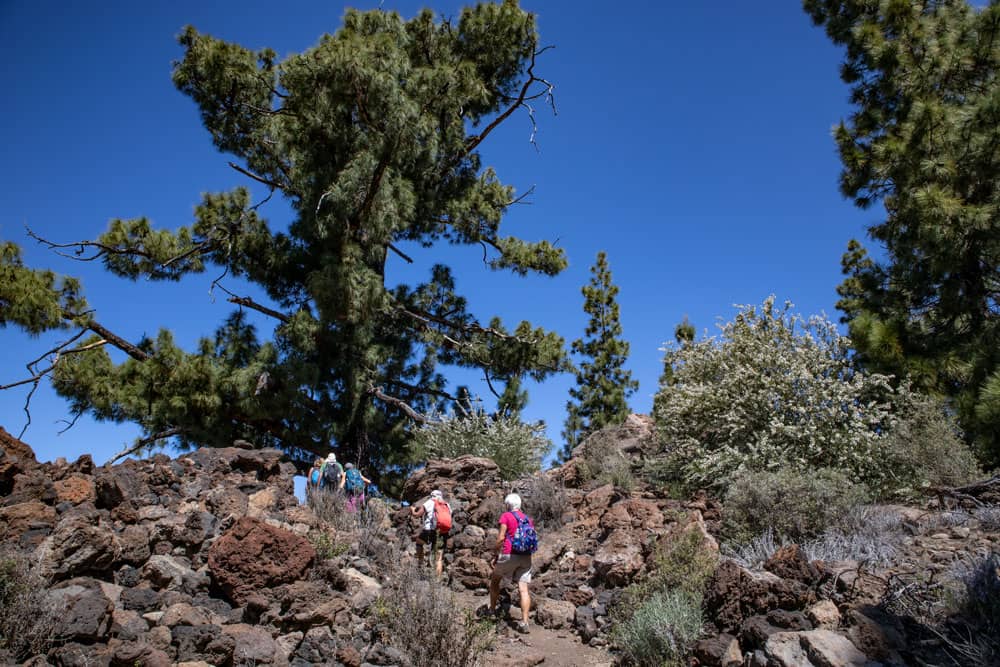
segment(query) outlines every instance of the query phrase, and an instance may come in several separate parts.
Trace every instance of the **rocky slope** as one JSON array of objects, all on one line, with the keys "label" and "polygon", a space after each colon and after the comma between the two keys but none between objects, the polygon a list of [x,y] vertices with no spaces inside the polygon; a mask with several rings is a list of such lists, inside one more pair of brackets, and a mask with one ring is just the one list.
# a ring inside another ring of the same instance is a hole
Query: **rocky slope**
[{"label": "rocky slope", "polygon": [[[51,633],[60,640],[26,663],[34,665],[308,665],[404,665],[407,657],[384,640],[376,605],[390,572],[413,551],[409,536],[417,528],[405,507],[362,524],[328,523],[293,496],[294,467],[277,451],[232,447],[97,467],[87,455],[74,462],[38,463],[29,447],[0,430],[0,545],[32,554],[49,585],[46,594],[59,610]],[[404,499],[413,503],[442,488],[454,509],[453,550],[448,556],[447,583],[470,607],[482,601],[489,572],[488,556],[504,494],[516,489],[541,525],[541,546],[534,558],[534,620],[547,635],[520,639],[503,630],[489,664],[530,665],[545,659],[544,637],[557,637],[588,654],[575,664],[597,664],[608,655],[609,615],[625,587],[649,574],[659,548],[693,532],[708,552],[719,552],[712,534],[721,509],[707,498],[673,501],[639,485],[629,491],[588,478],[584,462],[577,456],[562,467],[511,484],[502,482],[492,460],[464,457],[431,463],[406,481]],[[966,552],[1000,550],[998,533],[978,523],[947,524],[911,517],[914,528],[900,542],[900,564],[891,572],[850,562],[809,562],[798,547],[783,548],[755,572],[723,558],[704,595],[708,617],[705,636],[694,649],[694,665],[811,666],[915,664],[938,649],[920,626],[881,603],[892,574],[933,566],[943,571]],[[624,425],[594,435],[600,443],[638,462],[653,440],[649,418],[634,416]]]}]

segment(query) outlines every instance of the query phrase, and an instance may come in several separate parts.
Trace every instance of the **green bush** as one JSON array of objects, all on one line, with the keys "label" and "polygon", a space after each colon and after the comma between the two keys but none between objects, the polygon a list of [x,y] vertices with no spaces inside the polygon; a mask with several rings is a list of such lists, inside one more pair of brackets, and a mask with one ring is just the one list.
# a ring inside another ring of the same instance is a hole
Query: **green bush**
[{"label": "green bush", "polygon": [[522,475],[539,470],[544,456],[551,448],[551,442],[541,435],[545,428],[539,424],[527,424],[510,415],[490,416],[480,409],[473,409],[464,414],[451,414],[424,425],[416,431],[413,444],[416,457],[423,460],[440,459],[449,459],[468,454],[492,459],[499,467],[501,476],[506,480],[512,480]]},{"label": "green bush", "polygon": [[705,584],[716,569],[718,558],[714,552],[706,547],[704,538],[700,531],[691,527],[680,533],[675,539],[661,542],[652,558],[652,575],[639,587],[648,591],[682,589],[694,597],[701,596]]},{"label": "green bush", "polygon": [[892,424],[892,412],[897,396],[887,376],[864,373],[855,368],[850,352],[850,341],[839,334],[835,324],[819,316],[806,320],[790,313],[791,303],[779,309],[771,296],[761,307],[742,306],[734,320],[723,325],[719,337],[667,345],[663,380],[654,402],[654,414],[662,442],[689,484],[723,490],[740,470],[769,470],[788,464],[800,469],[835,468],[851,471],[852,477],[874,483],[886,476],[889,463],[883,453],[883,435]]},{"label": "green bush", "polygon": [[939,400],[913,394],[903,407],[899,420],[886,437],[887,454],[892,463],[890,467],[889,490],[917,489],[928,486],[960,486],[976,480],[983,474],[972,451],[961,438],[956,422]]},{"label": "green bush", "polygon": [[723,535],[730,541],[740,543],[747,542],[772,529],[776,538],[801,543],[818,536],[868,499],[868,490],[862,485],[853,483],[843,472],[830,469],[808,471],[786,468],[773,472],[746,472],[738,476],[728,490],[723,503]]},{"label": "green bush", "polygon": [[684,664],[684,657],[698,638],[702,627],[702,613],[700,597],[678,589],[665,591],[657,591],[647,598],[626,618],[615,624],[612,631],[612,639],[622,652],[625,663],[642,667],[679,667]]}]

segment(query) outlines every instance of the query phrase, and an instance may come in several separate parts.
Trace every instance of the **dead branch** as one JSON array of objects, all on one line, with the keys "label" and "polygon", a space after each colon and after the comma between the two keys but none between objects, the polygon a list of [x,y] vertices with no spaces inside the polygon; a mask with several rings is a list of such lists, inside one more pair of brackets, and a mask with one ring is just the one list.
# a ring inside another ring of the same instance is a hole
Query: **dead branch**
[{"label": "dead branch", "polygon": [[252,179],[273,189],[279,189],[284,191],[286,188],[281,184],[263,177],[248,170],[229,160],[228,166],[240,173]]},{"label": "dead branch", "polygon": [[238,297],[234,295],[226,300],[231,303],[249,308],[270,316],[284,323],[290,322],[290,316],[257,303],[249,297]]},{"label": "dead branch", "polygon": [[398,407],[408,416],[413,420],[421,424],[427,424],[430,420],[428,417],[418,412],[405,402],[399,398],[385,394],[382,388],[373,386],[369,388],[369,393],[380,400],[391,405]]},{"label": "dead branch", "polygon": [[415,261],[392,244],[390,243],[386,246],[388,250],[390,250],[396,254],[408,263],[412,265]]},{"label": "dead branch", "polygon": [[949,498],[960,502],[967,501],[978,507],[982,507],[988,503],[982,501],[981,496],[992,493],[1000,494],[1000,474],[989,479],[959,487],[950,487],[934,486],[926,488],[926,493],[937,497],[941,506],[944,507],[944,499]]},{"label": "dead branch", "polygon": [[84,327],[105,339],[104,342],[109,343],[127,354],[131,357],[139,361],[145,361],[149,359],[150,355],[139,348],[137,346],[115,334],[95,321],[91,321],[84,325]]},{"label": "dead branch", "polygon": [[134,453],[151,444],[159,440],[165,439],[182,433],[184,430],[178,427],[174,427],[140,440],[133,445],[123,450],[109,459],[108,463],[114,464],[123,458]]}]

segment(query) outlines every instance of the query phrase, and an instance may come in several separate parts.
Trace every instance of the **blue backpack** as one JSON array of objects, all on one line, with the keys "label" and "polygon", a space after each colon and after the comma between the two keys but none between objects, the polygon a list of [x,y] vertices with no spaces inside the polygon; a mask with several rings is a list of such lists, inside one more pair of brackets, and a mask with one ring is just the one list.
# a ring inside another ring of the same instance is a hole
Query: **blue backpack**
[{"label": "blue backpack", "polygon": [[321,470],[318,468],[314,468],[310,471],[309,480],[309,485],[314,488],[318,488],[321,483]]},{"label": "blue backpack", "polygon": [[360,473],[356,468],[352,468],[346,471],[345,487],[345,491],[352,494],[358,494],[364,491],[364,484]]},{"label": "blue backpack", "polygon": [[517,529],[511,537],[511,553],[528,554],[534,553],[538,547],[538,537],[527,516],[520,512],[512,512],[518,524]]}]

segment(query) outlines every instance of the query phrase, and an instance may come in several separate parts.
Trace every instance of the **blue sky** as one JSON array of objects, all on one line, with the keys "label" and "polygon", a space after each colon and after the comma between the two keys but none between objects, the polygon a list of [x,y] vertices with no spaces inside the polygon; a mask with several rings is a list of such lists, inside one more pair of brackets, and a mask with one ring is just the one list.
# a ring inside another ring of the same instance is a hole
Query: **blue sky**
[{"label": "blue sky", "polygon": [[[396,267],[389,279],[424,276],[434,261],[452,263],[473,311],[484,320],[497,313],[512,327],[522,319],[558,331],[569,341],[581,335],[586,322],[580,291],[599,250],[606,251],[619,294],[624,333],[632,348],[628,366],[641,386],[630,402],[636,412],[649,412],[661,367],[660,347],[686,315],[701,333],[734,314],[733,304],[759,303],[772,293],[805,314],[824,312],[834,319],[840,257],[850,237],[860,237],[880,213],[858,211],[836,190],[840,166],[829,130],[849,112],[846,87],[837,78],[842,55],[794,2],[639,3],[632,5],[522,0],[522,6],[538,13],[542,43],[556,46],[541,57],[537,71],[555,84],[556,115],[538,105],[538,151],[528,142],[532,127],[526,115],[516,115],[482,147],[483,161],[520,192],[535,187],[530,204],[513,208],[503,230],[533,240],[548,238],[567,250],[571,266],[557,278],[521,277],[485,270],[479,249],[445,247],[419,252],[414,267]],[[222,294],[210,295],[211,272],[172,284],[121,281],[103,273],[99,266],[62,259],[31,242],[24,226],[60,242],[96,237],[113,217],[148,216],[159,227],[187,225],[201,193],[248,184],[214,149],[192,102],[173,88],[170,63],[182,55],[174,37],[185,24],[254,49],[269,46],[282,55],[307,48],[338,27],[345,6],[329,2],[176,2],[0,2],[0,39],[9,53],[0,66],[7,93],[0,115],[5,158],[0,164],[0,238],[21,243],[28,264],[82,277],[86,295],[104,325],[132,340],[168,326],[189,350],[231,310]],[[32,423],[24,437],[43,460],[91,453],[99,464],[133,440],[135,427],[81,421],[59,436],[69,414],[65,403],[43,384],[32,401]],[[529,385],[528,419],[544,419],[557,448],[572,376]],[[0,385],[24,378],[24,364],[50,348],[59,337],[34,339],[10,328],[0,331]],[[24,425],[25,389],[0,392],[0,425],[16,435]],[[384,1],[353,5],[397,10],[408,18],[426,3]],[[278,202],[263,211],[276,228],[287,224],[287,209]],[[437,12],[456,16],[462,2],[430,3]],[[237,293],[250,289],[227,281]]]}]

